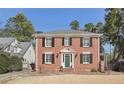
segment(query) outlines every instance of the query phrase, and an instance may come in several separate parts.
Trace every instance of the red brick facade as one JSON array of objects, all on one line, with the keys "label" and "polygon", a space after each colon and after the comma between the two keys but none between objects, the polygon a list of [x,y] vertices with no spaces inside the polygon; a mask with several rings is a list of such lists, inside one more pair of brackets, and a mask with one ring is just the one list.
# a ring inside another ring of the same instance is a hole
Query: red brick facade
[{"label": "red brick facade", "polygon": [[[43,47],[42,45],[43,41],[42,39],[46,36],[42,36],[38,35],[40,36],[36,36],[36,69],[39,71],[59,71],[61,66],[61,53],[60,51],[65,48],[69,48],[74,50],[75,52],[73,54],[73,68],[72,68],[73,70],[78,72],[79,71],[84,71],[94,69],[95,69],[97,70],[99,67],[100,58],[99,60],[100,54],[99,56],[100,48],[100,41],[99,43],[100,39],[99,36],[95,35],[97,36],[89,36],[92,37],[92,46],[90,47],[81,47],[80,44],[80,37],[76,36],[77,37],[71,36],[73,37],[69,36],[72,38],[72,45],[70,46],[63,46],[62,43],[62,37],[53,36],[54,38],[54,47]],[[83,52],[90,52],[92,55],[92,63],[88,64],[81,64],[80,61],[80,54]],[[52,52],[54,55],[54,64],[43,64],[43,60],[42,55],[45,52]]]}]

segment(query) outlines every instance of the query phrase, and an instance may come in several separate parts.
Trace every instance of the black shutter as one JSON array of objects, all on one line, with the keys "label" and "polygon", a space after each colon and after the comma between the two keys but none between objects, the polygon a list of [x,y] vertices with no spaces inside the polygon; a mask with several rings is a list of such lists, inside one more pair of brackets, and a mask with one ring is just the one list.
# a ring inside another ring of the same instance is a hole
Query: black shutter
[{"label": "black shutter", "polygon": [[52,54],[52,64],[54,64],[54,54]]},{"label": "black shutter", "polygon": [[45,38],[43,36],[42,41],[42,47],[45,47]]},{"label": "black shutter", "polygon": [[90,47],[92,47],[92,37],[90,37]]},{"label": "black shutter", "polygon": [[72,45],[72,38],[70,36],[70,45]]},{"label": "black shutter", "polygon": [[45,54],[42,54],[42,64],[45,64]]},{"label": "black shutter", "polygon": [[81,37],[80,40],[80,47],[84,46],[83,45],[83,37]]},{"label": "black shutter", "polygon": [[90,63],[94,62],[93,61],[92,58],[93,58],[92,54],[90,54]]},{"label": "black shutter", "polygon": [[52,47],[54,47],[54,38],[52,38]]},{"label": "black shutter", "polygon": [[82,56],[84,55],[82,54],[80,54],[80,62],[82,65],[83,61],[82,63],[83,59]]},{"label": "black shutter", "polygon": [[62,37],[62,46],[64,46],[64,37]]}]

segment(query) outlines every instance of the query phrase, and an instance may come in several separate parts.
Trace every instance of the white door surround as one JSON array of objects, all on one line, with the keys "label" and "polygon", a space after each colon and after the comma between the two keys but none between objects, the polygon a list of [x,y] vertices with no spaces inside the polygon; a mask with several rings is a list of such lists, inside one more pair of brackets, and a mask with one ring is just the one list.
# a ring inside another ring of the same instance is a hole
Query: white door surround
[{"label": "white door surround", "polygon": [[[73,49],[65,48],[67,49],[62,49],[61,52],[61,66],[63,66],[63,68],[74,68],[74,53],[72,52],[75,52],[71,50]],[[68,62],[70,63],[65,63]]]}]

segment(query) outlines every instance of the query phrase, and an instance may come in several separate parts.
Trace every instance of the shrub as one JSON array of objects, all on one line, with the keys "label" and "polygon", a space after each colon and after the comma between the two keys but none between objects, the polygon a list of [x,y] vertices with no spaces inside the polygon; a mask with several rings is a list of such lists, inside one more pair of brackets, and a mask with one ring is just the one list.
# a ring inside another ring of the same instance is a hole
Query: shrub
[{"label": "shrub", "polygon": [[124,72],[124,61],[121,61],[113,63],[113,67],[112,70],[122,72]]},{"label": "shrub", "polygon": [[14,71],[18,71],[22,70],[22,64],[21,59],[16,56],[10,56],[9,54],[5,53],[0,53],[0,74],[9,72]]},{"label": "shrub", "polygon": [[0,54],[0,71],[1,75],[3,73],[9,72],[9,64],[10,66],[9,61],[9,57],[8,59],[7,55],[3,54]]},{"label": "shrub", "polygon": [[18,71],[22,70],[22,63],[21,59],[16,56],[12,56],[10,59],[10,63],[13,71]]},{"label": "shrub", "polygon": [[91,72],[97,72],[97,70],[95,69],[91,69]]}]

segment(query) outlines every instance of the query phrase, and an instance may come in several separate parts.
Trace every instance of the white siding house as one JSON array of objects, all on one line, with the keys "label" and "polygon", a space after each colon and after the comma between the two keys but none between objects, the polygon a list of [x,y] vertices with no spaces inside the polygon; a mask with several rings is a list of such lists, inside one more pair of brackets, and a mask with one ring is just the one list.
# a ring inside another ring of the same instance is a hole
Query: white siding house
[{"label": "white siding house", "polygon": [[22,60],[23,64],[23,68],[29,68],[30,70],[30,65],[31,63],[35,63],[35,54],[33,46],[30,42],[23,42],[19,44],[22,49],[20,52],[20,55],[19,56],[23,58],[23,62]]},{"label": "white siding house", "polygon": [[2,51],[10,53],[11,55],[15,55],[21,58],[22,58],[23,66],[23,68],[30,69],[31,68],[30,65],[31,63],[35,63],[35,54],[33,46],[31,42],[20,42],[18,41],[14,38],[0,38],[0,48]]}]

